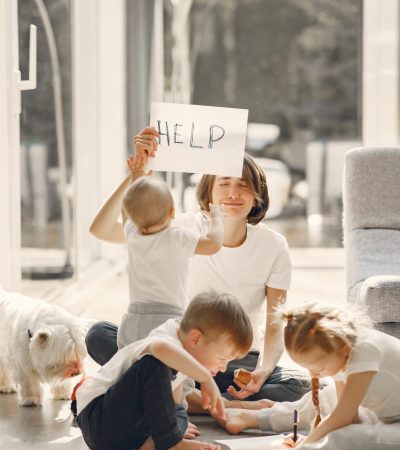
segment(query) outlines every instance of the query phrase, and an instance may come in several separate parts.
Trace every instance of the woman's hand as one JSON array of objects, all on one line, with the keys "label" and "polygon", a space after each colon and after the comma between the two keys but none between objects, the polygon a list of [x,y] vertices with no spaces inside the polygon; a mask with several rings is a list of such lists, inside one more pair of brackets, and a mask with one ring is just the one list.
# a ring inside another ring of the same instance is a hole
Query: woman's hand
[{"label": "woman's hand", "polygon": [[201,387],[200,388],[202,396],[202,405],[203,409],[208,409],[213,416],[216,415],[222,419],[225,419],[225,412],[224,403],[219,390],[213,378],[210,376],[207,381],[201,383]]},{"label": "woman's hand", "polygon": [[149,157],[155,157],[158,146],[158,140],[159,134],[155,128],[151,127],[145,127],[139,134],[134,136],[133,140],[135,151],[136,156],[141,155],[144,159],[144,165],[146,165]]},{"label": "woman's hand", "polygon": [[262,387],[269,376],[271,372],[261,369],[257,369],[251,373],[251,381],[246,385],[235,380],[235,382],[240,389],[239,391],[232,386],[228,386],[227,392],[237,399],[242,400],[246,398],[259,392]]}]

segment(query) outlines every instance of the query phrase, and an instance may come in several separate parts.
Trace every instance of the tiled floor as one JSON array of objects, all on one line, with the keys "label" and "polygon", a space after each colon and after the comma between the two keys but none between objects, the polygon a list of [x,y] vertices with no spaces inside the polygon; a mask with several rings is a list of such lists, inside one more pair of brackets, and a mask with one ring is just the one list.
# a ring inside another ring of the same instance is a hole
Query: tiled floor
[{"label": "tiled floor", "polygon": [[[42,407],[19,407],[16,403],[16,394],[0,396],[0,449],[70,450],[86,449],[78,428],[72,426],[72,419],[69,412],[69,402],[47,399]],[[24,282],[23,293],[38,297],[44,297],[50,301],[65,307],[77,315],[102,320],[106,319],[118,323],[126,307],[128,300],[128,288],[125,268],[117,267],[104,276],[81,281],[77,284],[57,282]],[[292,286],[289,298],[290,303],[302,300],[314,300],[343,302],[345,298],[345,283],[343,265],[343,249],[292,249],[292,257],[294,265]],[[194,419],[203,431],[203,440],[210,440],[223,435],[223,430],[210,424],[205,418],[199,417]],[[292,364],[285,354],[282,362],[287,365]],[[95,363],[89,363],[89,370],[95,369]]]}]

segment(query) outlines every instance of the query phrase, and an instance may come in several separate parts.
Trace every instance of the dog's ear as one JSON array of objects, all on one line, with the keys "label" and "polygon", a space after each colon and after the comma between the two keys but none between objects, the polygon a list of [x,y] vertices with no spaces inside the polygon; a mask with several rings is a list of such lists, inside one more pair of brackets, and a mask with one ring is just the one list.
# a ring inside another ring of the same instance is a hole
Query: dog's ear
[{"label": "dog's ear", "polygon": [[41,330],[37,333],[37,337],[36,339],[39,346],[45,346],[47,343],[50,337],[50,333],[47,331]]}]

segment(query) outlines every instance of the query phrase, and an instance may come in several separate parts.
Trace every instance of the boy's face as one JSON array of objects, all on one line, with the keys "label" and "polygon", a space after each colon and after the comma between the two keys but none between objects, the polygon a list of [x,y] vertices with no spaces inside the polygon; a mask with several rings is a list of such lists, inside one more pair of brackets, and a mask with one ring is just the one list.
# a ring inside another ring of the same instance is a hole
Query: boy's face
[{"label": "boy's face", "polygon": [[188,352],[205,367],[209,370],[212,376],[216,376],[217,372],[225,372],[229,362],[236,359],[240,356],[235,346],[227,336],[221,336],[215,340],[208,340],[199,330],[192,330],[189,334],[196,331],[199,335],[194,334],[193,338],[189,338],[189,348],[187,348]]}]

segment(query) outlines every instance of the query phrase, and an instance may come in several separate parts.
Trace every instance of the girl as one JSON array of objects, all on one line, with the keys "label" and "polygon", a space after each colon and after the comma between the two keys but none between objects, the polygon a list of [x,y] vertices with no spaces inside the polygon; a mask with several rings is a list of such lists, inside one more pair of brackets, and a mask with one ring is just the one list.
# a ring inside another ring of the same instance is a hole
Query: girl
[{"label": "girl", "polygon": [[[241,399],[249,397],[253,400],[268,398],[275,400],[297,400],[308,388],[308,382],[297,372],[290,372],[276,366],[283,350],[282,339],[282,327],[273,324],[266,313],[271,312],[286,300],[286,293],[290,283],[291,267],[288,247],[285,238],[261,223],[269,207],[268,191],[264,169],[247,154],[244,160],[243,173],[241,178],[204,175],[198,185],[197,196],[202,211],[209,212],[209,203],[224,206],[224,240],[222,249],[216,255],[193,257],[189,265],[188,298],[193,298],[200,292],[210,289],[235,295],[250,317],[255,337],[252,351],[243,359],[230,364],[226,373],[217,376],[216,381],[222,392],[228,391],[232,396]],[[96,217],[90,230],[96,237],[113,242],[124,242],[123,228],[118,219],[124,189],[120,187],[109,199]],[[116,351],[116,326],[107,322],[103,322],[92,327],[87,337],[87,344],[90,355],[98,362],[104,364]],[[158,132],[153,128],[146,128],[133,139],[136,153],[146,159],[156,155],[158,143]],[[176,224],[206,235],[210,222],[202,212],[195,214],[183,214],[176,218]],[[238,382],[239,392],[233,386],[233,372],[238,366],[252,371],[252,381],[246,386]]]},{"label": "girl", "polygon": [[[379,449],[398,444],[400,436],[400,347],[399,340],[391,336],[370,328],[371,321],[358,310],[327,305],[307,304],[293,309],[282,316],[288,321],[284,331],[286,349],[293,360],[308,370],[312,378],[312,391],[311,398],[315,408],[316,416],[313,427],[308,437],[300,439],[295,443],[290,438],[286,442],[286,446],[310,448],[308,446],[330,434],[329,438],[319,445],[318,449],[343,449],[348,448]],[[235,433],[258,425],[263,429],[278,431],[290,430],[294,409],[299,409],[301,418],[309,415],[309,395],[296,403],[274,404],[271,408],[260,411],[229,411],[226,425],[228,430]],[[337,402],[331,402],[329,387],[323,390],[325,418],[321,421],[321,410],[318,394],[318,379],[331,376],[335,382]],[[359,410],[375,418],[375,425],[368,424],[360,425]]]}]

